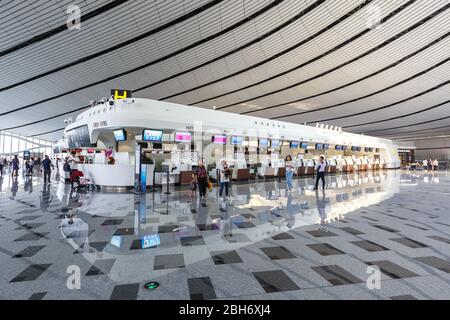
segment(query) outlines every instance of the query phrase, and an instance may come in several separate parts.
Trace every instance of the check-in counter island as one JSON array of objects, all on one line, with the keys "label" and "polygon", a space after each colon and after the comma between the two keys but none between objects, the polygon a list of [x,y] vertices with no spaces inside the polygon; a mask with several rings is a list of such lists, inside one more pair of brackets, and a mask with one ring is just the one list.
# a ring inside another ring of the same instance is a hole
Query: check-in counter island
[{"label": "check-in counter island", "polygon": [[[290,154],[295,164],[296,176],[309,176],[314,174],[315,165],[322,154],[329,162],[328,173],[360,171],[369,169],[364,163],[374,163],[373,169],[396,168],[400,166],[396,145],[390,140],[343,132],[338,128],[331,130],[326,128],[308,126],[200,108],[144,99],[130,99],[110,100],[92,107],[78,116],[75,122],[68,125],[65,130],[64,145],[60,146],[68,152],[77,152],[76,157],[86,158],[78,164],[78,168],[91,183],[97,186],[117,188],[129,188],[142,186],[163,186],[167,184],[190,185],[199,160],[204,160],[207,171],[214,182],[218,180],[217,172],[223,162],[227,161],[233,170],[231,179],[235,181],[248,181],[254,177],[265,178],[284,177],[286,173],[284,163],[286,156]],[[68,174],[64,172],[63,179],[68,178]],[[60,165],[60,173],[63,165],[64,160]],[[377,167],[376,163],[383,164]]]}]

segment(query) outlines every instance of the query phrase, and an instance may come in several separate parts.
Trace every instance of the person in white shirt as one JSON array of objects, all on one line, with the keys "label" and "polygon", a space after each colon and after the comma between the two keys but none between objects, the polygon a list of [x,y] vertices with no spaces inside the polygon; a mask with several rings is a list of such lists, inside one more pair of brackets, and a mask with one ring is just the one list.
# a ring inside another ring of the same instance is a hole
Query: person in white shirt
[{"label": "person in white shirt", "polygon": [[220,191],[219,193],[221,198],[223,193],[224,187],[225,189],[225,194],[228,199],[229,195],[229,186],[232,173],[232,171],[228,166],[227,162],[224,160],[221,165],[219,169],[220,177]]},{"label": "person in white shirt", "polygon": [[319,180],[322,180],[323,189],[325,189],[325,175],[326,165],[325,160],[323,156],[321,156],[320,159],[319,163],[316,166],[317,173],[315,186],[314,190],[317,190],[318,188]]},{"label": "person in white shirt", "polygon": [[77,157],[75,152],[72,152],[68,159],[68,160],[70,167],[71,171],[77,170],[78,168],[78,164],[80,161],[81,160]]},{"label": "person in white shirt", "polygon": [[295,167],[293,163],[292,158],[290,155],[288,155],[285,160],[286,175],[286,179],[287,191],[290,192],[292,191],[293,187],[292,181],[294,173]]}]

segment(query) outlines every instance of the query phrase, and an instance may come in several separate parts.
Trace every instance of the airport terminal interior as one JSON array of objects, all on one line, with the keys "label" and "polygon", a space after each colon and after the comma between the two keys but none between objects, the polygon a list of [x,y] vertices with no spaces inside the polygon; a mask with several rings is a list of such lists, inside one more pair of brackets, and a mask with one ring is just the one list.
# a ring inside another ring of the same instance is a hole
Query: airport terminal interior
[{"label": "airport terminal interior", "polygon": [[0,15],[0,300],[450,300],[450,0],[3,0]]}]

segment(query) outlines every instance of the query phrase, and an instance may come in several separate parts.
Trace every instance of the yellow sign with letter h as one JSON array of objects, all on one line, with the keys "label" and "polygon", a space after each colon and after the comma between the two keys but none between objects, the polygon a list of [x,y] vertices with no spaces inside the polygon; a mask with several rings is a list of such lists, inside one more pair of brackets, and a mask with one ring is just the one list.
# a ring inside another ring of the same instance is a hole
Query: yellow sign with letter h
[{"label": "yellow sign with letter h", "polygon": [[115,90],[110,90],[112,91],[111,93],[114,97],[115,100],[131,98],[132,96],[132,92],[128,90],[114,89]]}]

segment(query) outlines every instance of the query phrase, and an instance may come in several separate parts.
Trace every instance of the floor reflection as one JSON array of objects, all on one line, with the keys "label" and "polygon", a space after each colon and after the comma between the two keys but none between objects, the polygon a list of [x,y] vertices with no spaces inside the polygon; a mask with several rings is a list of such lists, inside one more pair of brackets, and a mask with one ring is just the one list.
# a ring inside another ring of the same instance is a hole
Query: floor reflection
[{"label": "floor reflection", "polygon": [[[75,250],[90,261],[94,261],[99,253],[105,258],[116,258],[134,255],[159,255],[168,252],[181,252],[186,248],[199,248],[200,253],[196,259],[196,250],[191,251],[190,264],[204,258],[200,248],[206,246],[208,251],[227,251],[236,249],[293,229],[309,225],[317,225],[319,229],[326,232],[326,225],[333,221],[343,221],[346,214],[362,207],[373,205],[391,197],[399,190],[399,172],[379,173],[371,174],[328,176],[326,190],[313,191],[313,179],[304,179],[295,181],[295,192],[286,193],[285,183],[274,181],[245,185],[233,185],[229,202],[219,199],[215,188],[206,201],[190,198],[190,191],[174,191],[170,196],[159,193],[149,193],[145,195],[97,193],[78,193],[71,191],[69,186],[62,184],[57,185],[56,196],[64,205],[61,223],[61,234]],[[44,186],[41,198],[41,207],[45,208],[50,196],[48,189]]]}]

